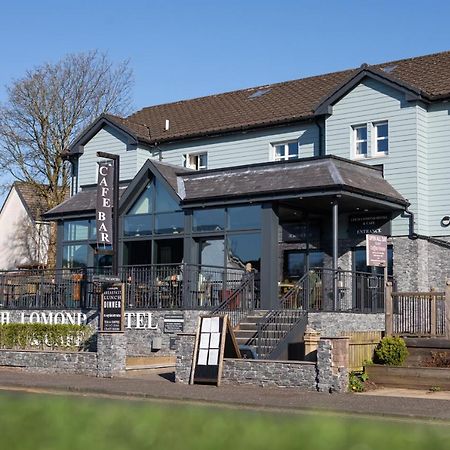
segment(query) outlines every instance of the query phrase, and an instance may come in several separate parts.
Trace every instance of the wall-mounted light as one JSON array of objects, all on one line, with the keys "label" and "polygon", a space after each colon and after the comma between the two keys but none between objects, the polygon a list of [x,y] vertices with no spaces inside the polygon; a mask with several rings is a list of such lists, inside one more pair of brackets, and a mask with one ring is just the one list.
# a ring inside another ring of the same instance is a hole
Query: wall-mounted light
[{"label": "wall-mounted light", "polygon": [[448,227],[450,224],[450,216],[445,216],[441,219],[440,223],[442,227]]}]

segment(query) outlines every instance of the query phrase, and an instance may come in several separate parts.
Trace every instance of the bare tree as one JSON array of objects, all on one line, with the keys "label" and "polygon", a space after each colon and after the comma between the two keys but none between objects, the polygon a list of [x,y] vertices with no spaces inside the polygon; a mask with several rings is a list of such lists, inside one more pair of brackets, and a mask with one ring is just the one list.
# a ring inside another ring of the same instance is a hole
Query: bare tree
[{"label": "bare tree", "polygon": [[69,54],[56,64],[47,63],[27,72],[24,77],[13,82],[7,89],[7,102],[0,106],[0,175],[9,182],[16,180],[30,182],[39,194],[43,196],[48,210],[62,202],[66,195],[69,181],[69,170],[64,161],[63,154],[75,136],[101,113],[108,112],[119,115],[129,113],[132,82],[132,74],[127,61],[115,65],[103,54],[96,51],[86,53]]}]

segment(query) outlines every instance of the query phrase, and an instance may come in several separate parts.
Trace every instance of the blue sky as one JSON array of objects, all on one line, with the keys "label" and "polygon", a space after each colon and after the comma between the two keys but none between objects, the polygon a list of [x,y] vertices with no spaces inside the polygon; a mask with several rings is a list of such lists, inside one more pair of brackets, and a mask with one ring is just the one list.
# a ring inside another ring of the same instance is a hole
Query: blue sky
[{"label": "blue sky", "polygon": [[4,86],[23,75],[25,71],[45,61],[56,61],[67,53],[97,49],[107,52],[113,61],[128,59],[135,75],[134,103],[135,108],[308,76],[359,66],[363,62],[374,63],[431,53],[450,49],[450,2],[429,0],[425,1],[315,0],[242,0],[210,1],[196,0],[165,0],[91,1],[15,0],[2,3],[0,18],[0,47],[2,59],[0,74],[0,102],[6,99]]}]

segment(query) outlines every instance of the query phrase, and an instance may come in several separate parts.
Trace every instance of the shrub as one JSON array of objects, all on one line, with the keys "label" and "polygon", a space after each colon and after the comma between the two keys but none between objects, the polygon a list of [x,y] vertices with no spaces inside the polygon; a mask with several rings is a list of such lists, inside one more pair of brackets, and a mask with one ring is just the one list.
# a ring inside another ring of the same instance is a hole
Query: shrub
[{"label": "shrub", "polygon": [[399,337],[393,337],[389,336],[382,339],[378,345],[375,350],[375,362],[380,364],[396,366],[403,364],[403,363],[408,355],[408,353],[405,341]]},{"label": "shrub", "polygon": [[349,376],[349,391],[352,392],[363,392],[365,389],[364,383],[368,380],[368,375],[364,372],[351,372]]},{"label": "shrub", "polygon": [[48,348],[52,349],[81,350],[85,348],[85,344],[91,333],[90,327],[83,325],[61,324],[50,324],[32,323],[30,324],[14,323],[8,324],[0,324],[0,348],[7,349],[44,349]]},{"label": "shrub", "polygon": [[427,367],[450,368],[450,356],[448,353],[444,352],[437,352],[433,351],[430,353],[430,357],[429,359],[425,361],[424,365]]}]

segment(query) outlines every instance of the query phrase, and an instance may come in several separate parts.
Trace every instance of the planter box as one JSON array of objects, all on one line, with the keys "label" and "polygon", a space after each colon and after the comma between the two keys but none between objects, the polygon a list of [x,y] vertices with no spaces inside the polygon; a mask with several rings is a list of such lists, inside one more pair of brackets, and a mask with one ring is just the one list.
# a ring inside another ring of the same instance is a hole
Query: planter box
[{"label": "planter box", "polygon": [[378,365],[370,365],[365,368],[370,380],[379,386],[388,387],[394,387],[416,389],[429,389],[434,387],[438,387],[443,390],[450,390],[450,368],[437,368],[405,367],[401,367]]}]

